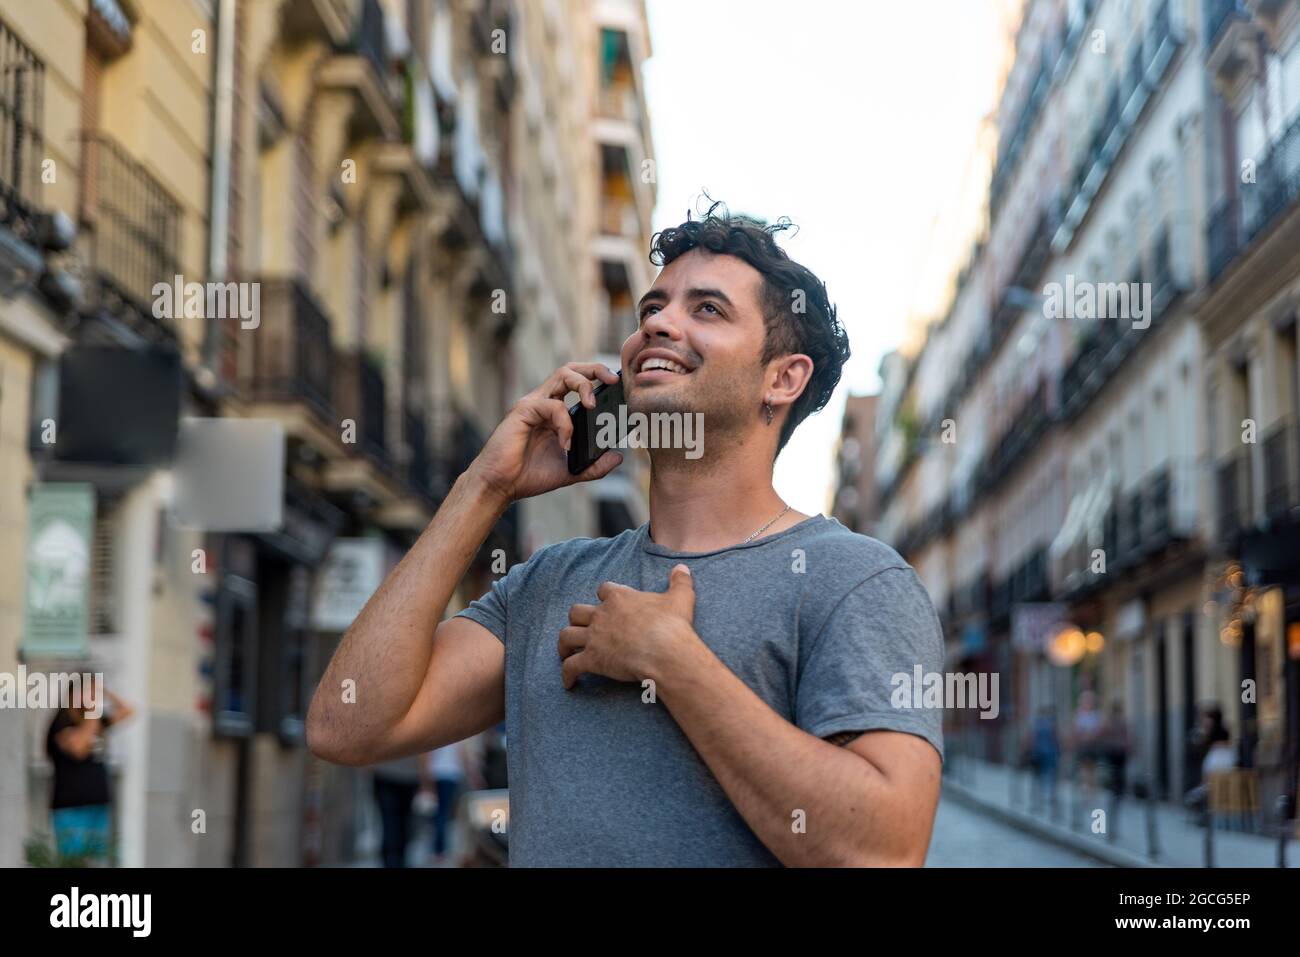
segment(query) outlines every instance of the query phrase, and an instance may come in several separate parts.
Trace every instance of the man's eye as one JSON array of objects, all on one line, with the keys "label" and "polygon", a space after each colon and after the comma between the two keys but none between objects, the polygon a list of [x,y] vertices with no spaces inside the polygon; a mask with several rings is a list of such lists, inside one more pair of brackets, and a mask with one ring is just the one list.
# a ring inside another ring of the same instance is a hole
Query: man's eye
[{"label": "man's eye", "polygon": [[647,317],[658,308],[654,306],[649,306],[642,310],[639,318],[641,322],[644,322]]},{"label": "man's eye", "polygon": [[701,308],[704,309],[710,310],[712,313],[717,314],[718,310],[714,304],[706,302],[701,304]]}]

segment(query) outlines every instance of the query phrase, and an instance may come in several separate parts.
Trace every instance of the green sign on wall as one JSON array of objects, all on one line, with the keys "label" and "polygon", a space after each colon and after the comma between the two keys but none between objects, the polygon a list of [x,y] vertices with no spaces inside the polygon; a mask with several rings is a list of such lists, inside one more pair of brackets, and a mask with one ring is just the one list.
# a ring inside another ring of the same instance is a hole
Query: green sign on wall
[{"label": "green sign on wall", "polygon": [[27,656],[69,656],[85,654],[88,650],[88,613],[95,507],[94,486],[82,483],[47,483],[34,485],[31,489],[26,563],[27,571],[23,649]]}]

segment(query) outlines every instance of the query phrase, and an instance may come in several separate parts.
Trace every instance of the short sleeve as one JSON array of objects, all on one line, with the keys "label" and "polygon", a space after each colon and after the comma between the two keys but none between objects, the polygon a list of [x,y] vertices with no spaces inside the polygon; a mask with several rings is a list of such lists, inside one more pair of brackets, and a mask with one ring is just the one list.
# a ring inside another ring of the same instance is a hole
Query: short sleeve
[{"label": "short sleeve", "polygon": [[505,575],[493,581],[487,592],[451,617],[465,617],[482,625],[505,644],[507,632],[508,599],[517,586],[526,569],[533,565],[541,555],[540,550],[527,561],[513,565]]},{"label": "short sleeve", "polygon": [[796,725],[820,738],[844,731],[892,730],[918,735],[932,744],[943,759],[943,706],[923,706],[921,697],[898,692],[915,682],[918,671],[923,675],[941,674],[944,654],[942,631],[932,603],[916,572],[909,567],[892,567],[877,573],[854,587],[835,605],[813,643],[799,673],[796,691]]}]

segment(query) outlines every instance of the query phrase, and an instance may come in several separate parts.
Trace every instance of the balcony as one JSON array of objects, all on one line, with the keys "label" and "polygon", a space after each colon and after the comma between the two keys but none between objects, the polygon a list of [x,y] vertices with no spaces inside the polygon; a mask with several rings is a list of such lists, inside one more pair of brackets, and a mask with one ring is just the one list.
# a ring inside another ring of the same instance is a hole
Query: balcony
[{"label": "balcony", "polygon": [[180,247],[181,208],[166,189],[112,137],[100,132],[83,133],[82,209],[90,271],[95,276],[99,305],[110,307],[120,302],[129,306],[141,317],[152,322],[153,286],[160,282],[172,283],[180,268],[176,252]]},{"label": "balcony", "polygon": [[1112,80],[1103,111],[1095,124],[1067,192],[1068,206],[1060,228],[1053,241],[1053,249],[1059,253],[1065,252],[1085,220],[1111,169],[1124,151],[1131,131],[1138,127],[1140,118],[1169,71],[1170,65],[1182,41],[1173,28],[1169,0],[1162,0],[1149,19],[1144,38],[1138,41],[1123,71]]},{"label": "balcony", "polygon": [[1205,22],[1206,60],[1209,73],[1223,83],[1230,86],[1257,61],[1258,52],[1255,46],[1258,36],[1258,28],[1252,21],[1249,10],[1244,0],[1207,0],[1205,7]]},{"label": "balcony", "polygon": [[389,68],[387,58],[383,8],[378,0],[364,0],[347,42],[343,44],[339,55],[333,56],[322,64],[318,78],[321,88],[345,93],[355,98],[358,109],[354,111],[352,136],[357,139],[373,137],[385,140],[398,140],[403,130],[394,105],[404,100],[405,93],[400,80]]},{"label": "balcony", "polygon": [[[1169,233],[1167,226],[1156,236],[1151,253],[1152,265],[1149,325],[1145,328],[1135,327],[1130,319],[1112,318],[1089,320],[1089,325],[1062,376],[1062,418],[1073,421],[1095,399],[1104,385],[1140,347],[1170,313],[1170,309],[1182,293],[1182,285],[1176,277],[1172,261]],[[1132,267],[1131,282],[1141,284],[1147,280],[1140,260]]]},{"label": "balcony", "polygon": [[638,236],[639,224],[635,202],[608,195],[602,198],[600,209],[600,231],[602,235],[630,238]]},{"label": "balcony", "polygon": [[0,124],[0,221],[26,241],[31,238],[31,216],[39,208],[41,183],[39,165],[44,155],[43,115],[45,66],[4,24],[0,23]]},{"label": "balcony", "polygon": [[631,123],[640,128],[641,118],[636,88],[628,84],[614,84],[600,89],[598,104],[598,113],[602,118],[618,120]]},{"label": "balcony", "polygon": [[1285,520],[1293,509],[1300,505],[1300,466],[1297,462],[1298,447],[1300,436],[1289,417],[1278,421],[1269,431],[1262,441],[1264,511],[1267,519],[1271,521]]},{"label": "balcony", "polygon": [[364,454],[382,465],[388,464],[388,447],[386,439],[386,406],[384,373],[378,361],[365,352],[353,351],[339,356],[335,369],[335,397],[339,414],[346,419],[352,419],[356,426],[356,446]]},{"label": "balcony", "polygon": [[1197,473],[1195,459],[1169,461],[1159,467],[1143,481],[1143,505],[1139,517],[1141,549],[1148,557],[1159,552],[1173,542],[1192,538],[1196,535],[1197,519]]},{"label": "balcony", "polygon": [[1208,232],[1210,278],[1212,282],[1285,212],[1293,207],[1300,196],[1300,115],[1286,129],[1270,146],[1256,167],[1256,182],[1239,185],[1237,194],[1226,199],[1216,207],[1210,218]]},{"label": "balcony", "polygon": [[1055,63],[1044,54],[1040,62],[1028,95],[1004,148],[998,157],[997,166],[990,184],[990,207],[996,209],[1008,185],[1022,150],[1041,112],[1043,104],[1051,87]]},{"label": "balcony", "polygon": [[1138,488],[1118,498],[1116,513],[1116,534],[1115,551],[1109,557],[1111,570],[1126,568],[1141,559],[1143,550],[1142,523],[1144,497],[1142,488]]},{"label": "balcony", "polygon": [[1253,522],[1253,514],[1251,486],[1253,469],[1249,445],[1242,448],[1222,458],[1216,469],[1216,532],[1221,543],[1229,543]]},{"label": "balcony", "polygon": [[980,476],[980,490],[984,491],[996,486],[1024,458],[1031,452],[1052,422],[1052,415],[1048,405],[1045,385],[1041,383],[1023,404],[1000,438],[991,448],[986,457]]},{"label": "balcony", "polygon": [[238,337],[237,377],[239,390],[251,400],[306,403],[323,421],[332,422],[334,415],[332,400],[335,356],[331,343],[331,331],[329,319],[306,285],[298,279],[268,278],[260,281],[260,324],[255,333]]}]

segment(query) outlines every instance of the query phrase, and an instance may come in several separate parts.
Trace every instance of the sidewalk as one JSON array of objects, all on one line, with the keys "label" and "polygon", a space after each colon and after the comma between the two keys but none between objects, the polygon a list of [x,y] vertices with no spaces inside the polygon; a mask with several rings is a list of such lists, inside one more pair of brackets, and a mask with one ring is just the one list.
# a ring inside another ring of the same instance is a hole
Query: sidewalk
[{"label": "sidewalk", "polygon": [[[1110,794],[1098,794],[1086,799],[1083,789],[1063,780],[1058,783],[1058,811],[1054,819],[1046,806],[1031,807],[1032,783],[1028,773],[964,756],[944,770],[943,795],[1040,837],[1117,867],[1205,867],[1205,830],[1193,823],[1187,809],[1163,802],[1146,803],[1126,794],[1116,811],[1110,803]],[[1216,829],[1212,834],[1215,867],[1277,867],[1278,838]],[[1287,868],[1300,867],[1300,840],[1292,838],[1287,847]],[[1093,811],[1098,808],[1106,810],[1106,834],[1092,832]],[[1151,833],[1154,837],[1154,857],[1151,846]],[[1074,827],[1069,826],[1073,812]]]}]

